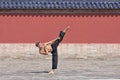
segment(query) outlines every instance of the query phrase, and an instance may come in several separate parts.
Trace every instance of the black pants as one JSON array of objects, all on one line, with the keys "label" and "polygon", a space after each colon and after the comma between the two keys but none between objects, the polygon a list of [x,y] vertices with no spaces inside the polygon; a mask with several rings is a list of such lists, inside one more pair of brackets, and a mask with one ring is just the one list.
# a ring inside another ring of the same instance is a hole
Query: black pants
[{"label": "black pants", "polygon": [[57,69],[58,61],[58,55],[57,48],[60,42],[62,41],[65,34],[64,32],[60,31],[59,37],[61,38],[59,39],[58,39],[51,45],[53,50],[51,53],[52,53],[52,69]]}]

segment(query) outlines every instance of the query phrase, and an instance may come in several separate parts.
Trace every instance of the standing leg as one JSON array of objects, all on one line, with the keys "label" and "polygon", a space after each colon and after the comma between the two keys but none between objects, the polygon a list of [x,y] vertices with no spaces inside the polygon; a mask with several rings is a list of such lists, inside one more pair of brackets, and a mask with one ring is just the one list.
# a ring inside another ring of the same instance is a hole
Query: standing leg
[{"label": "standing leg", "polygon": [[58,55],[57,48],[59,44],[59,41],[57,40],[53,43],[55,44],[52,44],[53,51],[51,52],[52,54],[52,70],[48,73],[53,74],[54,74],[54,70],[57,69],[58,61]]},{"label": "standing leg", "polygon": [[57,69],[58,61],[58,55],[57,50],[54,50],[52,53],[52,69]]},{"label": "standing leg", "polygon": [[57,50],[58,49],[52,51],[52,70],[48,73],[53,74],[54,74],[54,70],[57,69],[58,61],[58,54]]}]

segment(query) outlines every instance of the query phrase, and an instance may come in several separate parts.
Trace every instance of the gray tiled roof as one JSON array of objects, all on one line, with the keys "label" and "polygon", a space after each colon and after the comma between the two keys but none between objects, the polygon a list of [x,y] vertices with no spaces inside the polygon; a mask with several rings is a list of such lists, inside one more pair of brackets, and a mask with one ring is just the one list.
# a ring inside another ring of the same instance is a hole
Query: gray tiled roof
[{"label": "gray tiled roof", "polygon": [[120,9],[120,0],[0,0],[0,9]]}]

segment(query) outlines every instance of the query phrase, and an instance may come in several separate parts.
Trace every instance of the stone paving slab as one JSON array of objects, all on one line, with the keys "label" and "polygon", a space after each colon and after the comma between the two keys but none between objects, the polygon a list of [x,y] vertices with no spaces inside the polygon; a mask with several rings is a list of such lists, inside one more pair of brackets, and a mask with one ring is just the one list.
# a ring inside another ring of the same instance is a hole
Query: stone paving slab
[{"label": "stone paving slab", "polygon": [[39,59],[33,60],[35,59],[29,60],[12,59],[0,60],[0,80],[82,80],[99,79],[120,79],[120,58],[118,57],[119,58],[115,57],[117,58],[111,58],[103,59],[97,58],[79,59],[59,59],[59,63],[58,68],[56,71],[56,74],[52,75],[48,74],[48,72],[51,68],[51,59]]}]

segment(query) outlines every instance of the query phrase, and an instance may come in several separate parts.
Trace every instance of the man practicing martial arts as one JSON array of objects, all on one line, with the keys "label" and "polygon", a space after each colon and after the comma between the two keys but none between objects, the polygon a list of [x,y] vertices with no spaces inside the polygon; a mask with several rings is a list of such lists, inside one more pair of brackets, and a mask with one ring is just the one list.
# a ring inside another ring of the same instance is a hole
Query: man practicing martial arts
[{"label": "man practicing martial arts", "polygon": [[62,41],[65,34],[70,28],[70,26],[69,26],[62,31],[60,31],[60,33],[58,37],[53,40],[52,40],[48,42],[42,43],[38,42],[37,41],[35,45],[39,48],[39,53],[44,55],[48,55],[48,53],[51,53],[52,55],[52,70],[48,73],[53,74],[54,74],[54,70],[57,69],[58,61],[58,55],[57,48],[60,42]]}]

